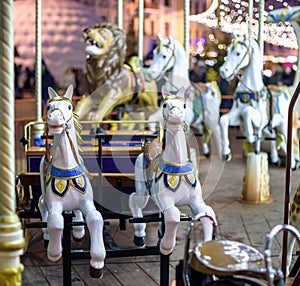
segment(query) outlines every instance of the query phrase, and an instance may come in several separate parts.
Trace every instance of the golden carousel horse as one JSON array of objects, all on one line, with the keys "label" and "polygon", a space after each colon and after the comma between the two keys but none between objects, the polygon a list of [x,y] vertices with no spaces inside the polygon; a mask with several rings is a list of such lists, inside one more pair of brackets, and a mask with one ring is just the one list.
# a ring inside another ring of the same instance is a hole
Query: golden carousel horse
[{"label": "golden carousel horse", "polygon": [[87,57],[86,65],[87,73],[88,95],[82,98],[76,105],[75,111],[78,115],[80,120],[84,119],[100,121],[106,117],[118,106],[124,104],[129,103],[132,109],[136,108],[147,107],[148,112],[152,113],[157,110],[158,106],[157,99],[157,87],[155,81],[147,81],[140,66],[135,66],[135,73],[129,65],[125,65],[126,45],[126,39],[125,32],[114,25],[110,23],[96,24],[93,28],[87,28],[83,31],[83,35],[86,45],[85,49]]}]

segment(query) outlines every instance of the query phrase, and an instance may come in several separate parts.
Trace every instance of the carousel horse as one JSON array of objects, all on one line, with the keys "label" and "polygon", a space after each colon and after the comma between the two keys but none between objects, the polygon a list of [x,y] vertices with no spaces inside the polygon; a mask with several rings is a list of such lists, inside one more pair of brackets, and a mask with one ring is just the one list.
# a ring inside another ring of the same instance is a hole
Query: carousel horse
[{"label": "carousel horse", "polygon": [[[185,87],[185,92],[187,111],[187,116],[186,120],[189,126],[194,127],[199,133],[204,134],[202,142],[203,153],[208,157],[210,152],[209,150],[208,143],[211,133],[213,134],[217,148],[219,158],[221,158],[221,136],[219,124],[219,117],[221,98],[219,87],[214,83],[206,83],[208,84],[199,83],[193,84],[189,79],[189,71],[188,60],[183,46],[179,41],[174,40],[170,37],[166,40],[163,39],[159,33],[158,37],[159,43],[154,51],[154,55],[152,63],[148,69],[149,76],[156,81],[159,81],[163,78],[166,82],[164,84],[169,91],[176,93],[182,85]],[[163,121],[161,107],[158,111],[150,115],[148,119],[150,120]]]},{"label": "carousel horse", "polygon": [[[270,88],[268,93],[264,85],[262,76],[263,60],[257,42],[245,35],[241,37],[233,36],[234,39],[232,44],[228,46],[228,51],[226,60],[220,68],[220,73],[222,77],[228,81],[232,80],[242,69],[243,72],[239,79],[239,82],[235,92],[235,98],[231,109],[228,113],[221,116],[220,123],[223,141],[223,159],[227,161],[231,160],[231,155],[230,144],[228,136],[228,126],[239,126],[250,144],[255,144],[255,152],[260,153],[260,146],[263,135],[269,137],[276,138],[276,134],[281,134],[283,137],[285,155],[286,153],[287,125],[288,110],[290,99],[290,93],[283,87],[279,87]],[[276,163],[279,159],[275,140],[270,140],[271,148],[270,158],[273,163]],[[292,169],[296,168],[297,164],[292,153]]]},{"label": "carousel horse", "polygon": [[148,112],[152,113],[158,109],[157,97],[157,87],[155,81],[147,81],[140,66],[136,72],[133,72],[129,65],[125,65],[126,45],[126,36],[124,31],[111,23],[96,24],[92,29],[86,28],[83,32],[83,37],[86,45],[85,48],[87,59],[86,63],[87,75],[88,95],[82,98],[75,107],[75,111],[78,115],[80,120],[86,118],[89,120],[100,121],[110,114],[114,108],[127,103],[137,107],[149,107]]},{"label": "carousel horse", "polygon": [[[193,166],[189,157],[189,151],[187,138],[185,129],[186,127],[186,103],[184,97],[184,87],[181,88],[176,95],[171,95],[163,85],[162,90],[163,101],[162,104],[165,128],[165,142],[161,153],[154,151],[157,155],[156,158],[150,150],[150,159],[142,153],[138,156],[135,165],[135,182],[136,192],[132,193],[129,198],[129,205],[134,218],[139,218],[143,217],[142,209],[146,206],[150,195],[163,214],[165,231],[160,242],[160,252],[164,255],[168,255],[173,251],[176,241],[176,234],[180,218],[180,211],[178,207],[188,205],[194,215],[202,212],[206,213],[215,220],[215,214],[211,207],[206,205],[202,197],[202,192],[200,183],[197,177],[194,173]],[[146,223],[134,223],[134,243],[140,246],[144,245],[146,233],[145,231],[146,227]],[[212,235],[213,227],[210,219],[207,217],[201,221],[204,228],[204,241],[212,239]],[[153,148],[157,150],[157,145]]]},{"label": "carousel horse", "polygon": [[[40,168],[41,184],[42,194],[39,201],[39,206],[43,221],[47,221],[47,229],[44,229],[44,238],[49,240],[47,251],[49,260],[56,261],[60,259],[62,254],[62,234],[64,226],[63,211],[74,211],[78,219],[84,215],[89,231],[91,239],[91,247],[90,274],[92,278],[99,279],[103,276],[104,261],[106,253],[103,240],[103,219],[99,211],[96,210],[93,199],[93,192],[87,171],[82,158],[79,153],[81,140],[80,136],[81,126],[76,116],[73,112],[72,100],[73,86],[70,84],[64,96],[58,96],[52,88],[48,89],[50,99],[47,107],[46,130],[46,136],[48,139],[48,134],[53,135],[53,146],[51,152],[47,140],[46,143],[46,152],[41,161]],[[76,238],[80,238],[85,232],[78,228]]]}]

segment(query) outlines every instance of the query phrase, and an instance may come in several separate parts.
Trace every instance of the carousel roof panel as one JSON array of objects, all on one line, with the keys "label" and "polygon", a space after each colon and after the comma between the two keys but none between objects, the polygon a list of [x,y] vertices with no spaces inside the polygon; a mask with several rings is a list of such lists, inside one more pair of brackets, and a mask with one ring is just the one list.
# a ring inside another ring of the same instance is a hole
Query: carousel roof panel
[{"label": "carousel roof panel", "polygon": [[[62,1],[58,0],[44,0],[42,3],[42,15],[41,19],[42,25],[42,56],[53,75],[58,78],[62,75],[65,69],[70,68],[81,68],[85,71],[85,57],[84,44],[81,34],[84,28],[92,27],[97,23],[101,22],[101,18],[90,8],[73,1],[67,0]],[[33,70],[35,59],[35,30],[36,14],[35,0],[16,0],[14,3],[14,43],[20,56],[16,60],[17,64],[21,64],[25,67],[29,67]]]}]

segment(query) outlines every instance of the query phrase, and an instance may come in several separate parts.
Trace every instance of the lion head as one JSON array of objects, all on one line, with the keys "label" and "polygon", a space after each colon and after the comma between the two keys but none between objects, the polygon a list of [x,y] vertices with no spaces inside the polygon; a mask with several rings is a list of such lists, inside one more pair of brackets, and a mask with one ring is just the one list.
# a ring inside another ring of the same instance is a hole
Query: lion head
[{"label": "lion head", "polygon": [[86,69],[87,67],[87,81],[90,94],[91,93],[100,86],[105,83],[108,84],[111,82],[122,72],[126,54],[126,36],[124,30],[120,29],[116,26],[110,23],[100,23],[102,24],[97,24],[92,28],[85,28],[82,35],[86,45],[85,49],[87,56]]}]

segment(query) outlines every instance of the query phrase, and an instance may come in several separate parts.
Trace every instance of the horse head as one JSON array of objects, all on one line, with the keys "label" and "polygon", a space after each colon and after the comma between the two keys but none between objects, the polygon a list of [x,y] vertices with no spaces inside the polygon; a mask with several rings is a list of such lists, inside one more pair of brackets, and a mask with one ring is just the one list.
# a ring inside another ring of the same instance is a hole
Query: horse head
[{"label": "horse head", "polygon": [[166,123],[173,125],[180,125],[180,124],[185,122],[186,114],[186,104],[184,94],[185,90],[182,86],[176,95],[174,95],[170,94],[168,90],[163,85],[162,89],[163,103],[162,101],[163,115],[164,119]]},{"label": "horse head", "polygon": [[266,22],[269,23],[287,22],[298,21],[298,16],[300,11],[300,7],[298,6],[293,7],[287,6],[287,7],[279,9],[275,9],[275,10],[269,12],[268,15]]},{"label": "horse head", "polygon": [[227,52],[227,56],[226,60],[222,66],[220,68],[220,75],[225,79],[228,81],[232,80],[238,73],[240,70],[248,66],[250,62],[251,58],[251,54],[250,39],[245,35],[241,37],[237,37],[234,33],[233,36],[233,41],[228,47]]},{"label": "horse head", "polygon": [[70,129],[72,125],[73,113],[72,97],[73,91],[73,87],[74,86],[70,85],[67,90],[64,96],[60,96],[50,87],[48,88],[49,98],[50,98],[47,107],[47,117],[46,122],[47,128],[49,133],[53,135],[60,134],[64,131]]},{"label": "horse head", "polygon": [[153,79],[158,80],[162,77],[164,73],[170,71],[173,67],[176,61],[175,52],[175,43],[173,39],[169,36],[167,40],[164,40],[160,34],[158,34],[158,40],[159,44],[158,45],[155,49],[153,53],[154,54],[152,63],[148,69],[151,74]]}]

